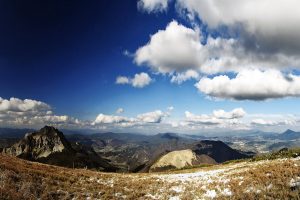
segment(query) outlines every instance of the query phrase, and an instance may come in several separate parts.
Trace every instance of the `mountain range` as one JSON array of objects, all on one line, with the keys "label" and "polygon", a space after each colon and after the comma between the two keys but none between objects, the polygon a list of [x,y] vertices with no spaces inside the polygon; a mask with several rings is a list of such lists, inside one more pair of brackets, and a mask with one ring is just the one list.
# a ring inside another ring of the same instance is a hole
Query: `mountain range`
[{"label": "mountain range", "polygon": [[[84,167],[96,169],[104,171],[131,172],[148,172],[152,165],[158,161],[163,156],[173,151],[188,150],[192,151],[198,159],[204,157],[212,163],[221,163],[230,160],[250,157],[246,153],[235,150],[231,148],[221,141],[205,140],[200,140],[183,137],[172,133],[168,133],[153,135],[145,135],[117,133],[104,133],[83,135],[81,134],[71,134],[66,136],[61,132],[53,127],[46,126],[38,131],[27,133],[23,138],[11,146],[3,149],[4,153],[25,159],[45,163],[68,167],[84,168]],[[191,163],[196,165],[207,162],[197,162]]]}]

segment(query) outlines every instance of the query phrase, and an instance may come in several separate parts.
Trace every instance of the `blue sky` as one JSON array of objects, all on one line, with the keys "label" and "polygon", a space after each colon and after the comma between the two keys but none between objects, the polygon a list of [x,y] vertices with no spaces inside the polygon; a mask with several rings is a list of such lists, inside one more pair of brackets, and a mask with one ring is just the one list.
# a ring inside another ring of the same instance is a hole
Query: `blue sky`
[{"label": "blue sky", "polygon": [[[225,129],[244,130],[255,129],[280,131],[288,128],[299,129],[300,63],[300,44],[289,40],[298,39],[299,31],[292,23],[300,19],[293,0],[288,0],[284,11],[278,12],[277,8],[282,6],[278,0],[267,13],[258,1],[253,1],[239,17],[229,15],[250,1],[230,1],[228,7],[213,0],[213,8],[205,1],[187,0],[128,0],[124,1],[110,0],[85,2],[81,1],[33,1],[1,2],[0,41],[0,126],[37,127],[48,124],[74,129],[81,128],[93,128],[101,131],[138,132],[153,133],[167,131],[186,132],[221,131]],[[289,22],[280,26],[285,10],[290,12]],[[257,15],[253,14],[253,8],[260,8]],[[214,9],[220,14],[204,11]],[[123,112],[115,112],[121,107]],[[122,78],[123,82],[118,82],[118,78]],[[267,0],[262,0],[266,3],[271,3]]]}]

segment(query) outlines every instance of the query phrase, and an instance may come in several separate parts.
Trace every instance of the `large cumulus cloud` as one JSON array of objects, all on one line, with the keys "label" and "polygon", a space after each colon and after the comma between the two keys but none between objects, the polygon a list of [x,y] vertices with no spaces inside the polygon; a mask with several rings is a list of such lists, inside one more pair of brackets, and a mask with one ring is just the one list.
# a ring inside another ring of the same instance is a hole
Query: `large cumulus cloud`
[{"label": "large cumulus cloud", "polygon": [[50,125],[65,126],[71,127],[74,126],[77,128],[83,125],[83,121],[77,119],[66,115],[57,115],[53,114],[53,111],[50,105],[41,101],[34,100],[30,99],[24,99],[24,100],[17,98],[13,97],[9,99],[5,99],[0,97],[0,125],[22,127],[26,126],[35,127],[42,126],[46,124]]},{"label": "large cumulus cloud", "polygon": [[240,72],[233,78],[231,78],[226,75],[222,75],[216,76],[212,78],[203,78],[195,85],[198,89],[200,91],[205,94],[213,97],[227,99],[244,100],[248,99],[253,100],[263,100],[272,98],[295,97],[300,96],[300,77],[295,75],[289,74],[283,74],[282,72],[275,70],[259,71],[261,70],[245,70]]},{"label": "large cumulus cloud", "polygon": [[[295,97],[299,96],[298,87],[298,76],[293,70],[300,71],[300,28],[298,24],[300,20],[298,9],[300,2],[296,0],[222,0],[175,0],[176,7],[181,16],[186,16],[191,22],[189,27],[182,25],[175,21],[170,22],[164,30],[160,30],[152,35],[148,43],[138,48],[135,54],[134,60],[139,65],[147,65],[152,71],[170,75],[172,83],[180,83],[190,79],[199,79],[199,77],[204,76],[196,86],[202,92],[208,96],[240,100],[262,100],[274,98],[281,98],[289,96]],[[155,5],[160,5],[162,1],[148,1]],[[234,73],[235,78],[228,77],[227,73]],[[258,75],[253,82],[250,78],[253,75]],[[223,86],[218,86],[219,82],[223,80]],[[257,87],[262,83],[263,87]],[[244,88],[240,87],[240,82]],[[245,88],[249,88],[247,92]]]}]

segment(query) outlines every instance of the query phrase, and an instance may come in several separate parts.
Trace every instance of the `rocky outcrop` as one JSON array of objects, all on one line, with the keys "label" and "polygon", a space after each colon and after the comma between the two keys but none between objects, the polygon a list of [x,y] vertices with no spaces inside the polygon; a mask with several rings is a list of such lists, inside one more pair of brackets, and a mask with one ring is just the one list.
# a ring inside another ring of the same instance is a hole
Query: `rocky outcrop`
[{"label": "rocky outcrop", "polygon": [[62,132],[55,128],[50,126],[45,126],[45,127],[35,132],[31,133],[27,133],[24,138],[10,147],[2,150],[3,153],[29,160],[34,161],[50,164],[61,166],[69,167],[82,168],[92,168],[104,171],[116,171],[117,169],[109,163],[109,161],[99,156],[93,149],[87,148],[83,146],[78,143],[72,144],[65,138]]}]

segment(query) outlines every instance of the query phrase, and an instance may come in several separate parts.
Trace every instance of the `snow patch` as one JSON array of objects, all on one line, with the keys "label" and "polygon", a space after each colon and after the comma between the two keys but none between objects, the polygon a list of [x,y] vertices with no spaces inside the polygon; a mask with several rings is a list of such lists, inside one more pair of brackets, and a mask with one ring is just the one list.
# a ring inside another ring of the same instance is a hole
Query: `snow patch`
[{"label": "snow patch", "polygon": [[204,195],[204,196],[212,199],[217,197],[217,194],[215,190],[207,190],[205,194]]},{"label": "snow patch", "polygon": [[180,186],[174,186],[170,189],[176,192],[177,193],[181,193],[185,190]]}]

